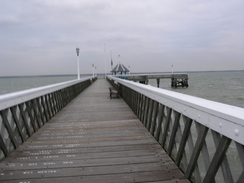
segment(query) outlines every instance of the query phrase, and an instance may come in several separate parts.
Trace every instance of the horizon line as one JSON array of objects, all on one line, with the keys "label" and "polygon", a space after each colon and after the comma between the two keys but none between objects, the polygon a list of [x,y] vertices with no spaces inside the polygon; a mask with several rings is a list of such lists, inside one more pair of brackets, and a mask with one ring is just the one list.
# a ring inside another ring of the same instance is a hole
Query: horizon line
[{"label": "horizon line", "polygon": [[[0,76],[0,78],[9,78],[26,77],[47,77],[68,76],[77,76],[77,74],[48,74],[46,75],[25,75],[21,76],[23,75],[9,76]],[[244,70],[208,70],[204,71],[174,71],[173,73],[193,73],[210,72],[240,72],[244,71]],[[149,73],[171,73],[173,72],[167,71],[169,72],[151,72],[147,71],[149,72],[130,72],[130,74],[139,74],[146,73],[144,74]],[[84,76],[91,75],[93,74],[91,73],[87,74],[80,74],[80,76]],[[97,75],[103,75],[106,73],[97,73]],[[108,74],[107,72],[106,74]]]}]

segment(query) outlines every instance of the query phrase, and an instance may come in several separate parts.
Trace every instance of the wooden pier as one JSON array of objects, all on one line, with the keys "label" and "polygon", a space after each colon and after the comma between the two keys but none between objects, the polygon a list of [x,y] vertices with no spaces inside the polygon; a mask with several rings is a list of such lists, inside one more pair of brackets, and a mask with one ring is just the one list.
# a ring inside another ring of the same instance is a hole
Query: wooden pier
[{"label": "wooden pier", "polygon": [[85,90],[69,104],[9,156],[0,162],[0,182],[9,183],[17,182],[20,183],[40,183],[53,182],[51,183],[72,182],[107,182],[155,182],[180,183],[189,182],[173,161],[169,157],[161,147],[122,99],[110,99],[109,94],[109,83],[105,80],[98,80]]},{"label": "wooden pier", "polygon": [[144,84],[148,84],[148,80],[151,79],[156,79],[157,81],[157,87],[159,87],[160,83],[160,79],[171,79],[171,87],[175,88],[180,87],[188,87],[188,75],[186,74],[151,74],[147,75],[141,74],[143,75],[126,75],[116,76],[116,77],[124,79],[131,80],[137,82],[137,81]]}]

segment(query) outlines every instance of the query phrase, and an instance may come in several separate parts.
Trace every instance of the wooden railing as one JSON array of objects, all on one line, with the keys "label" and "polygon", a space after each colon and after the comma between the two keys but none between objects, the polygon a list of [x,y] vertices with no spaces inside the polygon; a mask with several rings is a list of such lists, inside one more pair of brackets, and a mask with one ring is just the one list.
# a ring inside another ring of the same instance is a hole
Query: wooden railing
[{"label": "wooden railing", "polygon": [[0,160],[7,156],[15,149],[26,140],[47,122],[65,106],[73,99],[79,94],[87,87],[91,84],[91,78],[83,78],[85,79],[71,81],[37,88],[22,91],[3,95],[0,95]]},{"label": "wooden railing", "polygon": [[153,87],[130,81],[119,79],[108,75],[108,81],[113,85],[119,86],[119,91],[121,96],[134,112],[145,126],[151,134],[174,161],[177,166],[179,166],[187,178],[193,182],[202,182],[206,183],[215,182],[221,182],[229,183],[236,182],[240,183],[244,181],[244,109],[195,97]]}]

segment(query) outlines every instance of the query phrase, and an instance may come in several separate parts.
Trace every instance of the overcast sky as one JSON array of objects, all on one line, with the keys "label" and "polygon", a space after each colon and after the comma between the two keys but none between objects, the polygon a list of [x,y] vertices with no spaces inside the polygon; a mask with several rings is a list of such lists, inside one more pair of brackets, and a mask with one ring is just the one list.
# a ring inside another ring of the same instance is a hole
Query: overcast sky
[{"label": "overcast sky", "polygon": [[0,0],[0,76],[21,75],[77,74],[77,64],[76,47],[80,47],[80,64],[81,74],[92,72],[92,64],[96,65],[98,74],[111,70],[111,54],[115,66],[119,61],[119,54],[121,63],[130,68],[131,72],[170,72],[173,64],[174,71],[230,70],[244,70],[244,0],[206,0],[202,1],[190,0],[90,0]]}]

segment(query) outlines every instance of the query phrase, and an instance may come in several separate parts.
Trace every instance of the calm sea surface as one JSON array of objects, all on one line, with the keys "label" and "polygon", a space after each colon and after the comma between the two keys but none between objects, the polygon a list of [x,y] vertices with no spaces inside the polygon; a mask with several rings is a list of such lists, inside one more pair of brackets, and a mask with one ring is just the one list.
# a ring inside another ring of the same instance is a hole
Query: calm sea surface
[{"label": "calm sea surface", "polygon": [[[171,81],[168,79],[160,80],[160,88],[182,93],[199,97],[219,102],[236,106],[244,108],[244,71],[240,71],[236,72],[210,72],[192,73],[188,73],[188,78],[189,88],[171,88]],[[156,80],[149,80],[149,84],[153,86],[157,86]]]},{"label": "calm sea surface", "polygon": [[[236,106],[244,108],[244,71],[240,71],[236,72],[206,72],[192,73],[188,73],[189,81],[189,88],[171,88],[171,79],[160,79],[160,88],[161,88],[191,95],[211,100]],[[43,77],[27,77],[5,78],[0,78],[0,95],[4,94],[36,87],[43,86],[76,79],[76,76],[47,76]],[[149,84],[156,87],[156,80],[149,80]]]}]

